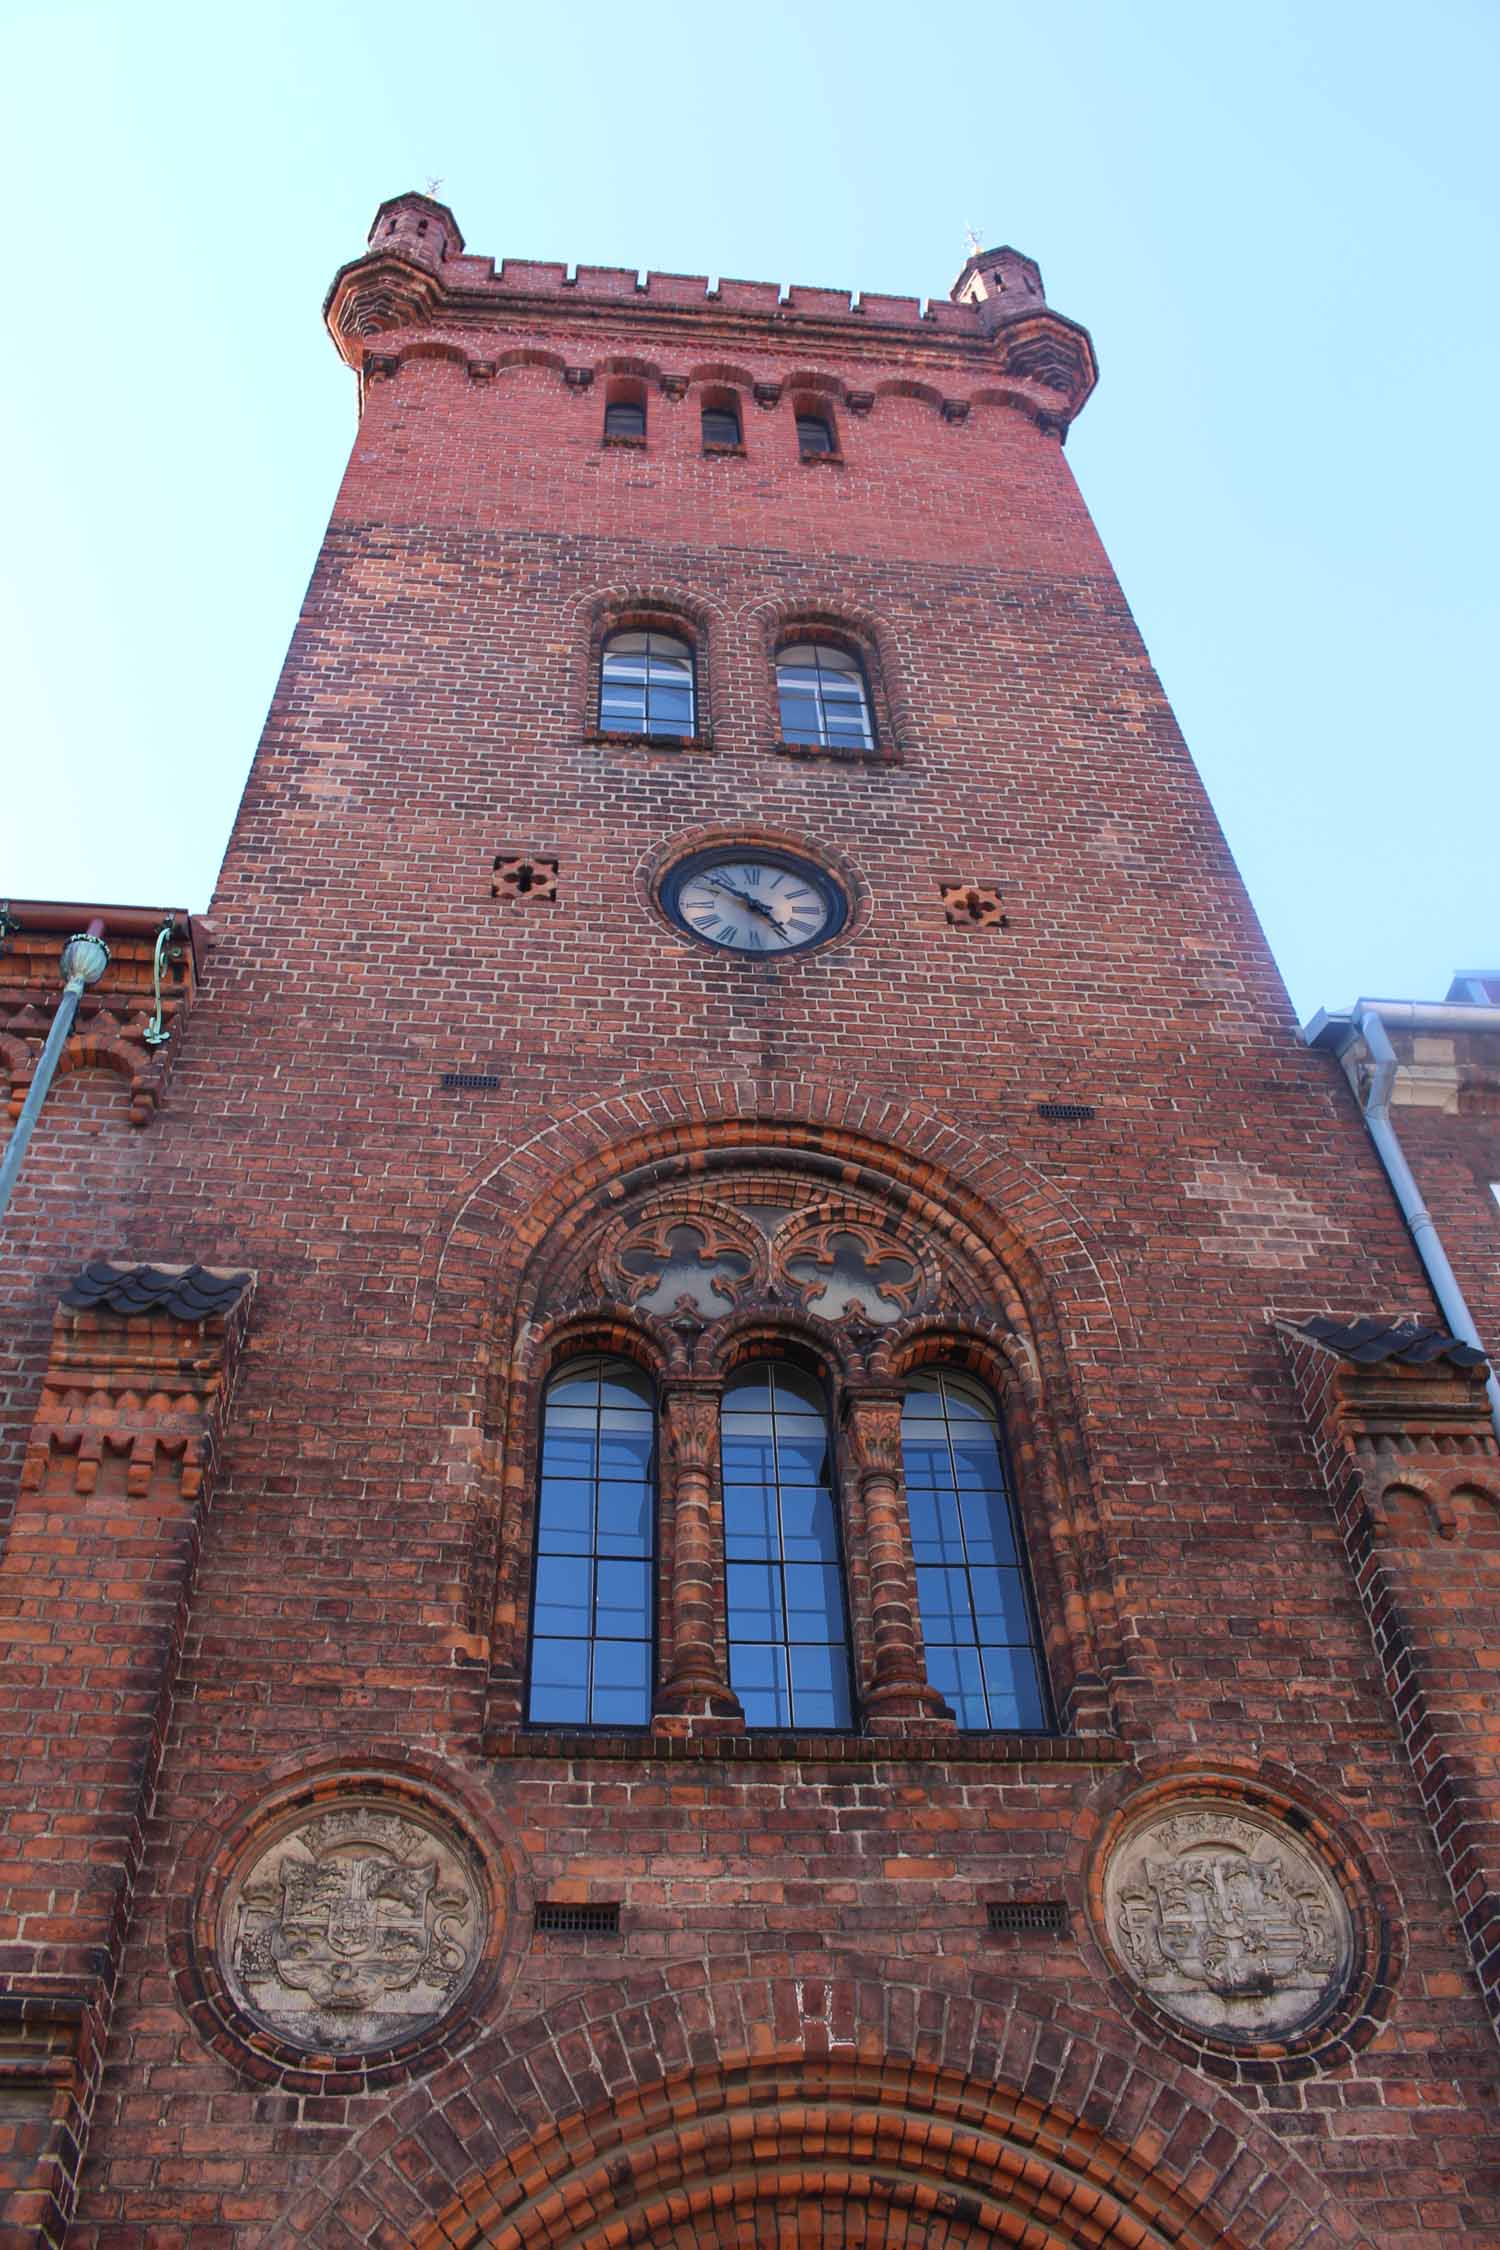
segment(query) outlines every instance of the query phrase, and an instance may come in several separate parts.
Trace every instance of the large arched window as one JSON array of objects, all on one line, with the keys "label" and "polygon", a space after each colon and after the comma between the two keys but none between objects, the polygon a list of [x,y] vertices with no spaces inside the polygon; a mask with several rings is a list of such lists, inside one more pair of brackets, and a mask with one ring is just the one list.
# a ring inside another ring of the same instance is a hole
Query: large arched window
[{"label": "large arched window", "polygon": [[694,657],[690,645],[680,637],[656,630],[629,630],[614,633],[604,642],[600,670],[599,725],[602,732],[691,739],[695,733]]},{"label": "large arched window", "polygon": [[780,1361],[756,1363],[732,1375],[723,1392],[721,1432],[730,1681],[749,1726],[810,1732],[849,1728],[853,1723],[848,1624],[827,1415],[818,1384],[795,1367]]},{"label": "large arched window", "polygon": [[570,1361],[549,1384],[544,1400],[527,1717],[531,1724],[564,1727],[645,1727],[650,1719],[653,1668],[656,1417],[651,1383],[633,1363],[617,1359],[587,1358]]},{"label": "large arched window", "polygon": [[996,1410],[979,1384],[952,1369],[933,1369],[914,1374],[905,1388],[901,1443],[928,1679],[953,1707],[962,1730],[1040,1732],[1050,1725],[1039,1659],[1035,1614],[1019,1524],[1006,1473]]},{"label": "large arched window", "polygon": [[776,666],[782,737],[789,743],[860,752],[874,748],[874,735],[868,690],[862,667],[854,655],[830,643],[802,642],[781,649]]}]

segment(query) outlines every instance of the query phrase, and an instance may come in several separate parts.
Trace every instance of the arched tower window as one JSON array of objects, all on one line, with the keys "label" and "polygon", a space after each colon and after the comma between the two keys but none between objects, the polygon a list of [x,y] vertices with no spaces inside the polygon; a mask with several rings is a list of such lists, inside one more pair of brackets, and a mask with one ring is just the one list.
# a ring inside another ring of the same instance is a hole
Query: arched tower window
[{"label": "arched tower window", "polygon": [[786,742],[854,752],[868,751],[875,746],[870,699],[863,670],[856,656],[831,643],[797,642],[779,651],[776,668],[782,737]]},{"label": "arched tower window", "polygon": [[656,630],[629,630],[612,633],[603,645],[600,667],[599,725],[602,732],[691,739],[695,729],[694,656],[687,640]]},{"label": "arched tower window", "polygon": [[1050,1723],[1039,1660],[1036,1618],[1017,1515],[1007,1476],[997,1414],[983,1387],[964,1374],[942,1367],[914,1374],[906,1384],[902,1416],[902,1453],[928,1679],[953,1707],[961,1730],[1042,1732]]},{"label": "arched tower window", "polygon": [[787,1362],[755,1362],[732,1376],[723,1392],[721,1432],[730,1683],[742,1705],[747,1726],[810,1732],[849,1728],[853,1723],[848,1622],[827,1413],[817,1382]]},{"label": "arched tower window", "polygon": [[541,1468],[526,1716],[531,1724],[564,1727],[645,1727],[650,1719],[654,1639],[656,1412],[651,1384],[629,1361],[594,1357],[569,1361],[548,1385],[543,1406]]}]

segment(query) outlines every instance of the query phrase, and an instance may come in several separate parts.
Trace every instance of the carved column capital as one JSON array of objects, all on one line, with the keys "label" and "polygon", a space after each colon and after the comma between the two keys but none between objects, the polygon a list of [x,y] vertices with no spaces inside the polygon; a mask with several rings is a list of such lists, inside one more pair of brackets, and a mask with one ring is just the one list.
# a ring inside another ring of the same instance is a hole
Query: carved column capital
[{"label": "carved column capital", "polygon": [[862,1483],[874,1478],[898,1478],[902,1472],[902,1393],[864,1388],[847,1391],[843,1406],[843,1430],[849,1458]]},{"label": "carved column capital", "polygon": [[661,1417],[664,1452],[669,1465],[675,1470],[711,1473],[715,1462],[719,1430],[719,1396],[714,1386],[674,1383],[664,1389],[661,1401]]}]

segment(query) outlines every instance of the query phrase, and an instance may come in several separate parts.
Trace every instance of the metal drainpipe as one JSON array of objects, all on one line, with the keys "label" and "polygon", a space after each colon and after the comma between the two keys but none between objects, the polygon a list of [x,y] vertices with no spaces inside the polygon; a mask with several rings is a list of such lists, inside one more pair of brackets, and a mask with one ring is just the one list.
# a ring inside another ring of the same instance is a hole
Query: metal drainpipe
[{"label": "metal drainpipe", "polygon": [[[1424,1203],[1388,1113],[1398,1064],[1380,1012],[1363,1006],[1353,1019],[1375,1066],[1363,1102],[1365,1121],[1390,1181],[1439,1304],[1452,1334],[1480,1351],[1485,1352],[1465,1298],[1444,1251],[1436,1225]],[[1491,1365],[1486,1385],[1496,1437],[1500,1440],[1500,1381]]]},{"label": "metal drainpipe", "polygon": [[55,1073],[56,1067],[86,987],[98,981],[110,962],[109,948],[103,943],[104,921],[96,916],[84,932],[73,935],[62,951],[60,966],[65,980],[62,995],[20,1114],[0,1164],[0,1219],[4,1216],[30,1138]]}]

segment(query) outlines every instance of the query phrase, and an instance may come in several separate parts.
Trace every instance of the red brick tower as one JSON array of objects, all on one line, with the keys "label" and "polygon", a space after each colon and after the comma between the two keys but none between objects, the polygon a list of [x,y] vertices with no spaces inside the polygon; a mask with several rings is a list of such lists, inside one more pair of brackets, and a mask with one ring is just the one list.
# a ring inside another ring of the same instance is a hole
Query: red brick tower
[{"label": "red brick tower", "polygon": [[[1306,1047],[1061,449],[1095,376],[1089,343],[1014,251],[979,254],[943,303],[472,258],[441,204],[399,197],[331,290],[327,322],[360,387],[358,437],[226,859],[201,981],[176,923],[172,1043],[145,1059],[148,937],[110,967],[17,1192],[7,1352],[18,1492],[0,1579],[6,1717],[0,1944],[11,2197],[0,2246],[722,2244],[1500,2244],[1496,2140],[1498,1463],[1478,1354],[1437,1327],[1422,1272],[1337,1065]],[[23,1085],[54,1000],[50,947],[85,910],[29,908],[0,963],[12,1081]]]}]

